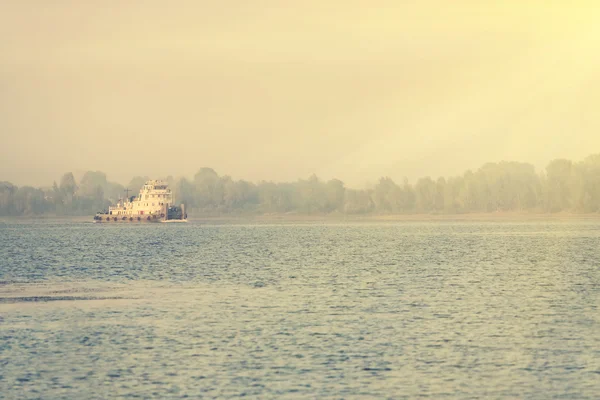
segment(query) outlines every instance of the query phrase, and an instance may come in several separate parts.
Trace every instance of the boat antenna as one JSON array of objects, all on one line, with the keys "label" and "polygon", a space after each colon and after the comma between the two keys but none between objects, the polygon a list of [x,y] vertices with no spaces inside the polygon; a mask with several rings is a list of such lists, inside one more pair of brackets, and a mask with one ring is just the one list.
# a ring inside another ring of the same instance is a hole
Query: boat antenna
[{"label": "boat antenna", "polygon": [[128,194],[130,190],[129,188],[125,188],[124,191],[125,193],[126,191],[126,199],[130,199],[129,198]]}]

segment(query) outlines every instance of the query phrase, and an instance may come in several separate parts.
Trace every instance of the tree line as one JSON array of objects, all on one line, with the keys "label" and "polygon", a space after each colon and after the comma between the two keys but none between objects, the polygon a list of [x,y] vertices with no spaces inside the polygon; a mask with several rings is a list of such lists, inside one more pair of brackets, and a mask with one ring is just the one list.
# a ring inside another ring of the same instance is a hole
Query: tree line
[{"label": "tree line", "polygon": [[[562,159],[552,160],[543,171],[537,173],[531,164],[516,162],[487,163],[475,171],[470,170],[459,176],[434,179],[425,176],[412,184],[405,180],[397,183],[388,177],[383,177],[372,187],[365,189],[349,189],[342,181],[335,179],[324,181],[315,176],[293,182],[279,183],[264,181],[254,183],[243,180],[234,180],[228,176],[219,176],[212,168],[201,168],[192,179],[167,177],[165,179],[173,190],[176,203],[185,203],[191,215],[258,214],[285,213],[312,214],[406,214],[429,213],[449,214],[464,213],[485,213],[506,211],[554,213],[558,212],[593,213],[600,211],[600,154],[594,154],[579,162]],[[36,215],[90,215],[109,206],[125,196],[125,186],[107,180],[106,174],[99,171],[87,171],[78,183],[72,173],[65,173],[58,183],[46,188],[18,187],[8,182],[0,182],[0,216]],[[133,177],[127,186],[134,196],[149,177]]]}]

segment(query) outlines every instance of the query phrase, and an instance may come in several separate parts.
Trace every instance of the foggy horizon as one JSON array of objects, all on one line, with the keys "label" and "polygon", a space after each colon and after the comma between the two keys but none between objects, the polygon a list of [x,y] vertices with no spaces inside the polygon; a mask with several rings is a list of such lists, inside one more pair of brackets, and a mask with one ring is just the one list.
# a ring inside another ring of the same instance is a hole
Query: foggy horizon
[{"label": "foggy horizon", "polygon": [[[488,165],[514,164],[531,165],[534,169],[534,173],[539,176],[544,176],[548,165],[553,161],[562,160],[575,164],[582,163],[591,158],[600,156],[600,153],[594,153],[581,158],[572,160],[562,157],[551,160],[539,167],[530,162],[517,160],[509,160],[487,161],[478,166],[472,168],[468,168],[455,174],[439,175],[435,176],[429,175],[416,176],[413,178],[399,174],[398,178],[388,175],[383,175],[370,177],[366,177],[362,183],[359,182],[354,185],[343,180],[336,176],[328,177],[324,177],[315,173],[305,176],[301,176],[287,180],[263,179],[252,180],[242,176],[235,176],[224,171],[220,171],[208,165],[199,166],[193,173],[189,174],[174,173],[172,174],[158,174],[154,176],[144,175],[132,175],[122,181],[117,180],[104,171],[98,169],[78,170],[65,170],[52,180],[38,184],[33,184],[26,182],[22,183],[5,179],[0,175],[0,182],[7,182],[17,186],[41,188],[50,188],[54,184],[59,183],[62,177],[66,174],[72,173],[77,183],[88,173],[98,173],[105,174],[108,182],[125,186],[138,179],[143,178],[164,180],[168,178],[175,180],[185,179],[189,181],[193,181],[195,176],[202,170],[211,170],[217,173],[221,177],[228,177],[234,180],[244,181],[256,184],[263,182],[282,183],[291,183],[308,179],[315,176],[324,182],[331,180],[340,180],[348,189],[357,189],[362,190],[370,188],[384,178],[390,178],[400,185],[406,180],[409,184],[413,185],[422,179],[429,178],[433,180],[442,179],[450,179],[463,176],[469,172],[476,172]],[[139,188],[128,188],[135,191]]]},{"label": "foggy horizon", "polygon": [[0,41],[0,128],[3,144],[0,160],[0,179],[20,185],[47,186],[69,170],[78,175],[88,170],[105,172],[110,180],[125,184],[134,176],[193,176],[200,167],[209,166],[220,174],[250,181],[294,181],[315,174],[325,180],[339,178],[349,187],[362,187],[386,175],[400,183],[405,176],[412,182],[421,177],[455,176],[488,162],[515,161],[530,163],[540,172],[552,159],[580,160],[600,151],[600,121],[593,106],[598,103],[600,84],[595,72],[598,62],[598,10],[587,0],[568,5],[533,0],[525,5],[497,1],[484,4],[463,0],[450,6],[438,0],[422,2],[379,2],[366,8],[364,1],[330,2],[328,6],[312,1],[290,7],[271,1],[249,4],[237,1],[180,2],[167,10],[158,2],[112,3],[64,1],[50,5],[36,1],[6,2],[0,5],[0,33],[11,40]]}]

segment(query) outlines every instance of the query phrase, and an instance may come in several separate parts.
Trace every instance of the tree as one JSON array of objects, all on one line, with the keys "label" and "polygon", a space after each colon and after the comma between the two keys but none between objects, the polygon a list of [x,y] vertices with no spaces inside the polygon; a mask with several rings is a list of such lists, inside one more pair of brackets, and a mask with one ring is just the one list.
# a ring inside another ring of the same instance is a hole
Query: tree
[{"label": "tree", "polygon": [[14,198],[16,191],[17,193],[18,188],[9,182],[0,182],[0,215],[7,216],[15,214],[14,203]]},{"label": "tree", "polygon": [[575,189],[577,192],[579,210],[585,212],[596,212],[600,210],[600,154],[595,154],[589,156],[576,165],[577,175],[577,181],[578,185]]},{"label": "tree", "polygon": [[106,174],[100,171],[88,171],[84,173],[84,174],[80,182],[78,193],[78,195],[85,197],[94,197],[96,194],[99,187],[104,191],[108,184]]},{"label": "tree", "polygon": [[194,176],[195,195],[196,205],[200,208],[215,208],[221,204],[223,200],[223,193],[221,183],[218,174],[211,168],[205,168],[200,169]]},{"label": "tree", "polygon": [[72,173],[68,172],[63,175],[61,179],[59,188],[61,193],[63,204],[65,207],[69,208],[72,206],[74,197],[78,187],[77,186],[75,179]]},{"label": "tree", "polygon": [[324,188],[325,194],[325,212],[342,211],[344,206],[344,200],[345,190],[344,183],[337,179],[332,179],[326,183]]},{"label": "tree", "polygon": [[435,210],[436,201],[437,197],[437,186],[435,182],[429,177],[425,177],[418,180],[415,186],[416,207],[418,212],[422,212],[427,213]]},{"label": "tree", "polygon": [[371,212],[374,208],[374,204],[371,198],[371,194],[367,190],[362,190],[346,189],[344,193],[344,204],[343,211],[347,214],[363,214]]},{"label": "tree", "polygon": [[571,161],[563,159],[557,159],[550,162],[546,168],[548,191],[548,206],[550,212],[556,212],[570,209],[571,187],[570,184],[573,172],[573,165]]},{"label": "tree", "polygon": [[178,181],[174,189],[174,201],[177,203],[184,203],[187,207],[192,208],[196,206],[194,195],[195,188],[193,184],[187,179],[182,177]]},{"label": "tree", "polygon": [[46,210],[46,204],[43,191],[39,189],[28,186],[25,186],[18,189],[14,196],[14,204],[17,215],[36,215],[44,213]]},{"label": "tree", "polygon": [[373,190],[373,201],[375,208],[378,212],[389,213],[393,211],[397,208],[395,203],[397,202],[398,187],[392,179],[388,177],[382,177],[379,181],[375,186]]},{"label": "tree", "polygon": [[255,184],[253,184],[243,180],[235,181],[228,176],[226,176],[221,178],[221,183],[223,190],[223,200],[224,206],[227,211],[245,210],[249,210],[254,208],[258,202],[258,196]]}]

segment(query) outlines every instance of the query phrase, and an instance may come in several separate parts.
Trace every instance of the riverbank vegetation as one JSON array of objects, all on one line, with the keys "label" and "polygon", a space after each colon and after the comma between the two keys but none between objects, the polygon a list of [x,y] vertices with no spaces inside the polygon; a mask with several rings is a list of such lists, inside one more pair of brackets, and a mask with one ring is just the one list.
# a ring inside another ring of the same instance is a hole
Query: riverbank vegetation
[{"label": "riverbank vegetation", "polygon": [[[537,172],[531,164],[516,162],[487,163],[475,171],[470,170],[459,176],[437,178],[423,177],[414,182],[396,182],[388,177],[382,177],[373,187],[362,189],[347,188],[342,181],[335,179],[324,181],[315,176],[293,182],[280,183],[265,181],[254,183],[218,175],[212,168],[201,168],[192,179],[168,177],[164,178],[173,190],[176,202],[186,204],[191,215],[200,216],[291,214],[308,215],[380,215],[453,214],[505,212],[550,213],[596,213],[600,211],[600,154],[594,154],[579,162],[562,159],[552,160],[543,171]],[[8,182],[0,182],[0,216],[64,215],[90,215],[125,196],[136,194],[148,177],[135,177],[125,186],[107,180],[106,174],[99,171],[88,171],[77,181],[72,173],[65,173],[59,181],[48,187],[36,188],[29,186],[18,187]]]}]

